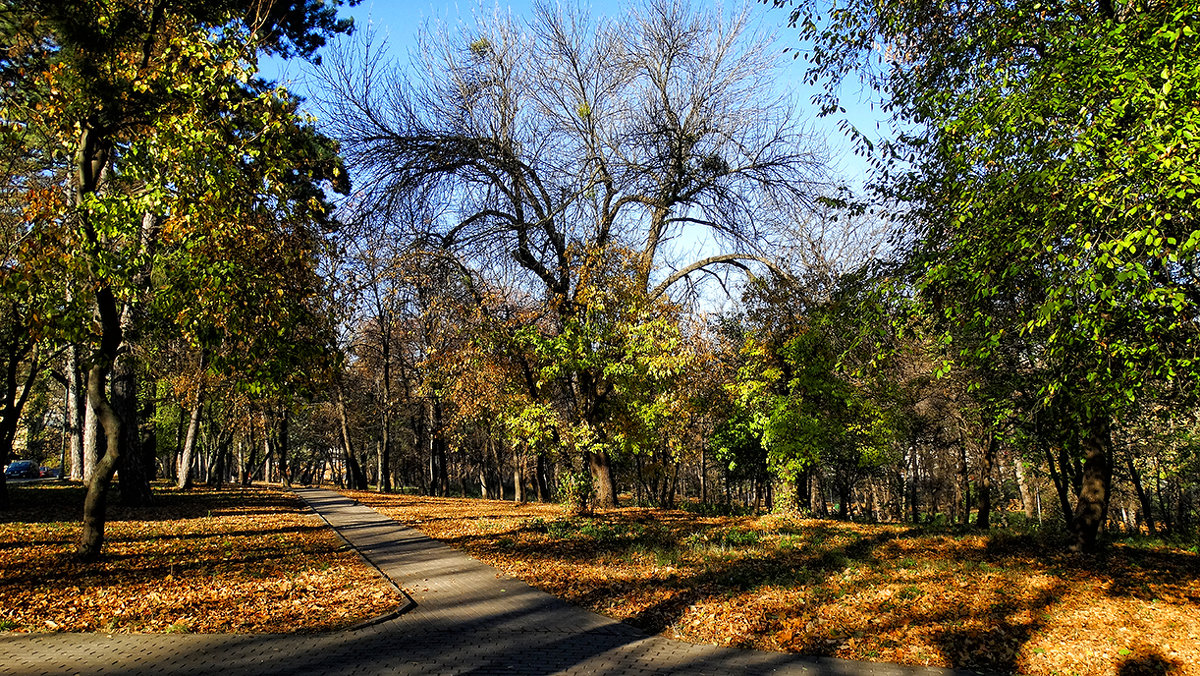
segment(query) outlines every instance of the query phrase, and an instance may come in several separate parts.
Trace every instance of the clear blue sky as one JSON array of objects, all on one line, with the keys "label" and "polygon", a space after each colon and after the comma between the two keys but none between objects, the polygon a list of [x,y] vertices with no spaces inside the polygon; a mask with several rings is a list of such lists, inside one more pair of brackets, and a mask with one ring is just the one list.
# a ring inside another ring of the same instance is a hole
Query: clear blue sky
[{"label": "clear blue sky", "polygon": [[[397,59],[405,60],[421,26],[431,19],[451,24],[469,16],[481,6],[476,0],[364,0],[358,7],[341,9],[342,16],[352,16],[360,30],[370,26],[386,37]],[[810,119],[815,132],[826,137],[830,151],[846,180],[855,187],[861,187],[866,169],[866,161],[853,155],[848,141],[838,127],[838,117],[816,119],[814,114]],[[778,35],[780,49],[797,46],[796,30],[786,26],[787,11],[755,2],[749,7],[762,29]],[[779,90],[797,99],[802,117],[814,91],[802,82],[805,63],[800,59],[791,62],[778,83]],[[871,136],[875,134],[877,115],[868,106],[854,103],[853,96],[844,103],[849,121]],[[613,0],[578,0],[589,7],[593,17],[616,16],[628,11],[630,3]],[[276,61],[262,63],[264,76],[288,82],[300,64],[281,64]],[[484,6],[490,8],[493,2],[501,7],[506,7],[516,16],[529,16],[532,0],[484,0]],[[737,2],[729,2],[724,5],[729,11],[738,7]],[[707,0],[691,0],[700,3]]]}]

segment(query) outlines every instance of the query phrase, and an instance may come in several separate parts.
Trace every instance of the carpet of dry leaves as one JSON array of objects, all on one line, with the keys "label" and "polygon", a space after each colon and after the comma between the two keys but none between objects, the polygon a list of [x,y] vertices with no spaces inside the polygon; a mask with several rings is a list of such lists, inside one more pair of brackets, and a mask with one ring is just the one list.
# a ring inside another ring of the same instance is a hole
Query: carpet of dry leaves
[{"label": "carpet of dry leaves", "polygon": [[195,490],[182,492],[155,485],[155,506],[137,510],[110,505],[105,558],[95,563],[80,563],[71,557],[79,537],[83,498],[82,487],[57,484],[9,485],[12,509],[0,512],[0,631],[195,632],[283,632],[329,630],[347,627],[395,609],[400,601],[397,592],[291,493],[266,489]]},{"label": "carpet of dry leaves", "polygon": [[915,665],[953,666],[1008,673],[1081,675],[1200,674],[1200,557],[1187,551],[1114,546],[1101,555],[1073,557],[1029,536],[951,534],[893,525],[865,525],[773,515],[754,517],[701,517],[681,511],[622,508],[587,517],[568,518],[554,505],[345,492],[350,496],[553,594],[649,631],[690,641]]}]

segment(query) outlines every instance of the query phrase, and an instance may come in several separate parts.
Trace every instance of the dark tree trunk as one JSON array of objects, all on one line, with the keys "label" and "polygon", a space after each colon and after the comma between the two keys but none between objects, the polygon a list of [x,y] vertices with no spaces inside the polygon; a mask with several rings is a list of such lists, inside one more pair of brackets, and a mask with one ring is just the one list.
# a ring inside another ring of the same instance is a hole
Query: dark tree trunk
[{"label": "dark tree trunk", "polygon": [[1071,548],[1075,551],[1092,551],[1097,548],[1099,530],[1106,521],[1112,474],[1112,446],[1110,420],[1106,417],[1091,420],[1082,442],[1084,461],[1081,474],[1080,490],[1074,514],[1075,541]]},{"label": "dark tree trunk", "polygon": [[284,486],[290,487],[291,481],[289,463],[290,442],[289,435],[289,410],[285,405],[281,412],[278,431],[278,451],[280,479]]},{"label": "dark tree trunk", "polygon": [[154,481],[157,477],[158,472],[157,413],[157,397],[155,392],[151,392],[149,396],[144,396],[142,402],[142,408],[139,414],[141,425],[140,443],[146,475],[149,481]]},{"label": "dark tree trunk", "polygon": [[349,432],[343,396],[340,389],[338,389],[337,410],[347,473],[347,483],[350,488],[357,490],[367,490],[368,486],[367,478],[357,459]]},{"label": "dark tree trunk", "polygon": [[973,502],[970,481],[970,471],[965,440],[960,437],[959,448],[959,470],[958,485],[961,492],[961,499],[959,505],[961,512],[961,516],[960,523],[967,524],[970,522],[970,517],[973,507]]},{"label": "dark tree trunk", "polygon": [[241,485],[247,487],[251,485],[253,476],[254,468],[257,461],[258,445],[255,430],[256,426],[252,424],[250,427],[250,438],[247,443],[248,451],[243,463],[239,468]]},{"label": "dark tree trunk", "polygon": [[991,501],[991,479],[994,471],[997,441],[994,433],[989,433],[982,457],[979,482],[979,504],[976,525],[979,529],[986,530],[990,528]]},{"label": "dark tree trunk", "polygon": [[[0,468],[7,464],[11,456],[21,414],[31,392],[39,370],[39,365],[36,359],[30,359],[27,374],[23,379],[19,377],[20,364],[33,352],[33,342],[26,336],[15,336],[7,347],[5,357],[7,361],[5,366],[3,399],[0,403]],[[8,498],[6,478],[0,475],[0,508],[8,508]]]},{"label": "dark tree trunk", "polygon": [[121,504],[131,507],[147,506],[151,501],[149,476],[146,471],[140,436],[137,363],[131,354],[126,353],[119,357],[113,370],[111,404],[121,423],[120,442],[122,446],[118,471]]},{"label": "dark tree trunk", "polygon": [[443,412],[441,402],[436,398],[431,398],[430,405],[430,427],[429,431],[430,439],[431,466],[432,470],[430,478],[433,491],[436,495],[445,496],[449,494],[449,480],[447,463],[447,445],[445,435]]},{"label": "dark tree trunk", "polygon": [[119,417],[110,405],[106,397],[107,363],[111,365],[117,347],[120,343],[120,332],[114,300],[109,289],[103,288],[97,292],[99,312],[104,330],[101,340],[101,349],[97,365],[93,365],[88,374],[88,392],[89,404],[96,412],[97,419],[105,434],[106,450],[103,456],[99,458],[88,482],[82,522],[82,533],[77,555],[82,560],[88,561],[97,559],[101,553],[104,541],[107,495],[121,456],[122,423]]},{"label": "dark tree trunk", "polygon": [[549,502],[552,498],[547,477],[547,470],[546,461],[544,455],[540,453],[536,457],[536,475],[535,479],[536,485],[536,499],[540,502]]},{"label": "dark tree trunk", "polygon": [[920,480],[919,467],[917,453],[915,448],[910,448],[910,474],[908,478],[908,491],[910,503],[910,511],[912,523],[916,524],[920,522],[920,496],[919,492]]},{"label": "dark tree trunk", "polygon": [[589,471],[592,477],[596,501],[596,505],[601,508],[612,508],[618,505],[616,486],[614,482],[610,458],[604,450],[586,453]]},{"label": "dark tree trunk", "polygon": [[1126,456],[1128,470],[1138,499],[1142,510],[1142,515],[1144,520],[1147,525],[1150,535],[1155,535],[1156,531],[1156,525],[1153,513],[1152,503],[1150,497],[1145,490],[1140,475],[1137,471],[1132,453],[1128,453]]},{"label": "dark tree trunk", "polygon": [[838,517],[841,520],[848,520],[849,516],[849,504],[851,499],[852,485],[845,481],[837,480],[836,485],[839,494],[838,496],[839,500]]},{"label": "dark tree trunk", "polygon": [[1047,445],[1044,450],[1048,464],[1048,468],[1058,496],[1064,520],[1068,530],[1074,530],[1073,511],[1070,500],[1068,481],[1064,465],[1066,458],[1065,453],[1060,453],[1057,461],[1051,449]]}]

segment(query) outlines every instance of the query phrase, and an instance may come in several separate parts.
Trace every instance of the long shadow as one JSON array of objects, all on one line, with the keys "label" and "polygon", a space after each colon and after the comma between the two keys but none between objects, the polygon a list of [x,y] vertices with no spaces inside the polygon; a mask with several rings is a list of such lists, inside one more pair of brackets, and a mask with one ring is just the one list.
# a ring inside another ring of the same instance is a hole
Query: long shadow
[{"label": "long shadow", "polygon": [[1118,676],[1164,676],[1178,674],[1183,674],[1184,665],[1177,660],[1164,656],[1158,651],[1152,648],[1135,649],[1135,654],[1128,657],[1119,664],[1117,672]]},{"label": "long shadow", "polygon": [[[189,520],[209,517],[232,516],[277,515],[281,513],[301,514],[307,511],[303,505],[287,496],[266,494],[257,491],[235,488],[216,490],[202,489],[186,492],[156,488],[153,492],[153,503],[148,507],[131,508],[119,505],[119,484],[110,493],[106,517],[109,522],[123,521],[136,522],[171,520]],[[0,512],[0,523],[19,523],[42,524],[61,522],[77,522],[81,520],[85,488],[75,484],[57,484],[53,485],[26,485],[10,491],[10,507]]]},{"label": "long shadow", "polygon": [[[662,633],[678,623],[695,604],[713,599],[714,592],[738,594],[769,585],[820,587],[854,567],[884,565],[875,553],[890,542],[929,536],[923,528],[884,532],[866,537],[828,524],[792,530],[807,533],[809,542],[803,550],[773,550],[751,558],[720,561],[689,572],[599,586],[572,598],[588,607],[602,607],[616,594],[662,598],[626,621],[650,633]],[[944,606],[905,609],[905,603],[900,601],[890,619],[876,617],[847,631],[860,636],[900,628],[926,626],[931,646],[956,667],[1010,673],[1018,670],[1018,651],[1043,625],[1042,620],[1018,621],[1010,618],[1028,617],[1039,618],[1067,592],[1066,583],[1026,594],[993,594],[986,612],[991,624],[984,627],[970,626],[962,621],[971,619],[971,610]],[[597,540],[565,538],[525,545],[511,541],[522,529],[510,529],[504,532],[442,540],[448,544],[485,554],[502,554],[532,561],[545,560],[586,561],[600,555],[621,556],[650,549],[676,550],[684,542],[679,533],[662,529],[645,531],[640,538],[615,537]],[[801,633],[791,647],[804,654],[831,655],[840,641],[830,644],[817,629]],[[954,563],[994,564],[1015,552],[1011,542],[995,550],[963,547],[968,556]],[[839,605],[836,598],[814,598],[802,611],[816,617],[822,607]],[[868,582],[838,583],[846,595],[864,591]],[[764,620],[761,635],[773,634],[772,625],[793,617]],[[958,580],[969,572],[951,569],[940,575]],[[853,539],[844,545],[832,544],[847,535]],[[546,532],[543,525],[527,530]],[[1008,649],[994,650],[998,643]]]}]

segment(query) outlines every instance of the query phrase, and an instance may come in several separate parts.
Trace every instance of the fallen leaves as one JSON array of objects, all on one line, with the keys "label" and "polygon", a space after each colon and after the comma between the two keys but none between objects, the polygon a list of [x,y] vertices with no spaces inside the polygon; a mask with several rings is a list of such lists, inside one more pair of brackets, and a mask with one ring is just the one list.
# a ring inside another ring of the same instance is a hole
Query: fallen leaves
[{"label": "fallen leaves", "polygon": [[690,641],[914,665],[948,666],[1030,674],[1106,675],[1199,673],[1200,657],[1200,557],[1186,552],[1115,547],[1103,558],[1089,559],[1049,553],[1038,543],[1006,535],[928,533],[907,527],[765,517],[700,517],[681,511],[622,508],[584,519],[566,519],[555,505],[346,492],[350,497],[468,552],[511,575],[578,604],[657,633]]},{"label": "fallen leaves", "polygon": [[13,509],[0,514],[0,630],[22,631],[187,632],[292,632],[343,628],[394,609],[400,601],[396,592],[290,493],[267,489],[195,490],[189,493],[157,488],[154,507],[133,510],[110,506],[105,557],[97,563],[80,563],[71,557],[79,536],[78,514],[83,500],[81,488],[43,485],[12,489]]}]

